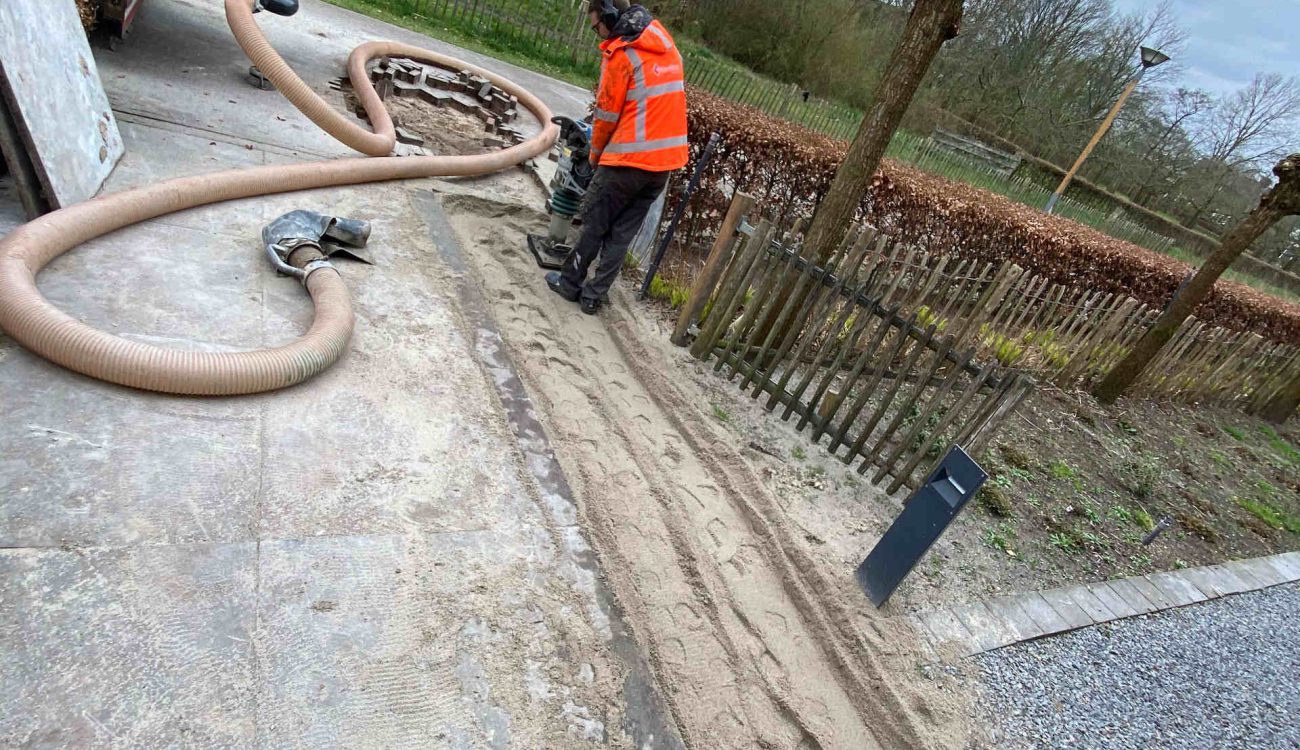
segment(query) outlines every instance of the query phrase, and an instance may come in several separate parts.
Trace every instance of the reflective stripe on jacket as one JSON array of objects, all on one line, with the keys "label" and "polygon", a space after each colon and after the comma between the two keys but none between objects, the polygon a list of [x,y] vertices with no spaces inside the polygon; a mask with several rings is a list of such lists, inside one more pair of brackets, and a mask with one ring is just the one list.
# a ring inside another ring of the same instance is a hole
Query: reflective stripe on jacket
[{"label": "reflective stripe on jacket", "polygon": [[593,118],[592,150],[602,166],[624,166],[659,172],[679,169],[688,162],[686,102],[683,63],[678,49],[666,30],[658,21],[653,21],[640,35],[631,40],[619,37],[601,43],[603,54],[601,82]]}]

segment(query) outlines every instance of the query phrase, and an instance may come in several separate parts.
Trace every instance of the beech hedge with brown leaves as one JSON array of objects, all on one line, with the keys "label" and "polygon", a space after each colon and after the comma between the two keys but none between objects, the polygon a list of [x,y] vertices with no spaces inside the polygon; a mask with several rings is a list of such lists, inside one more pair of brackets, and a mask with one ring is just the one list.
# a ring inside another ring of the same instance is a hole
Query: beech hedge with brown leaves
[{"label": "beech hedge with brown leaves", "polygon": [[[886,158],[863,204],[859,216],[894,238],[932,252],[999,262],[1010,261],[1062,283],[1133,296],[1151,306],[1162,307],[1193,268],[1188,264],[1104,234],[1070,220],[1046,214],[989,191],[954,182]],[[830,185],[849,144],[692,87],[688,91],[692,170],[711,132],[720,132],[724,140],[704,173],[700,189],[685,215],[683,234],[686,247],[706,248],[720,225],[730,194],[737,188],[755,196],[766,215],[784,225],[810,215]],[[1236,330],[1249,330],[1276,341],[1300,343],[1300,307],[1232,281],[1220,280],[1207,300],[1195,312],[1200,319]]]}]

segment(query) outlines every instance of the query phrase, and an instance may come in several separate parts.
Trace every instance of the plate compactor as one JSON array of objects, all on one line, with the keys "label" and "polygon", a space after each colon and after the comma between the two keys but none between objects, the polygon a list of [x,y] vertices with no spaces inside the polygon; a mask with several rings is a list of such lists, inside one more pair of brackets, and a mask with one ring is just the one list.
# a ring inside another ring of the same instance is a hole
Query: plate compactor
[{"label": "plate compactor", "polygon": [[551,121],[560,126],[560,135],[557,144],[559,155],[555,173],[549,185],[551,196],[547,203],[547,211],[551,218],[546,236],[531,233],[527,237],[527,246],[541,268],[558,271],[572,251],[568,238],[574,218],[578,213],[595,171],[589,159],[590,151],[591,124],[564,117],[556,117]]}]

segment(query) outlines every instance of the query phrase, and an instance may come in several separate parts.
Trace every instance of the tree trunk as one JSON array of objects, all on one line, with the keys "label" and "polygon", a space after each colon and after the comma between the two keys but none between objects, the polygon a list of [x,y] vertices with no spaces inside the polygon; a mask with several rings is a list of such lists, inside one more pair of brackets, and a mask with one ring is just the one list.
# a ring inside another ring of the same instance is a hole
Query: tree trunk
[{"label": "tree trunk", "polygon": [[1300,408],[1300,374],[1292,380],[1288,386],[1263,407],[1260,415],[1268,421],[1278,424],[1283,423]]},{"label": "tree trunk", "polygon": [[894,51],[845,159],[839,168],[827,195],[818,207],[806,236],[805,256],[820,263],[827,259],[847,232],[856,212],[868,190],[885,151],[930,65],[944,42],[956,36],[962,16],[962,0],[916,0],[900,40]]},{"label": "tree trunk", "polygon": [[[820,201],[805,237],[802,256],[818,264],[826,263],[848,231],[857,211],[868,191],[885,151],[935,56],[944,42],[956,36],[961,22],[963,0],[916,0],[900,39],[891,57],[844,161],[840,165],[826,196]],[[757,337],[760,341],[770,336],[781,306],[777,305],[759,325]],[[793,284],[780,290],[781,299],[793,293]],[[783,338],[787,331],[779,331],[776,340]],[[798,299],[793,306],[796,310],[804,300]]]},{"label": "tree trunk", "polygon": [[1112,403],[1135,382],[1185,321],[1208,295],[1217,279],[1247,248],[1252,242],[1283,217],[1300,212],[1300,154],[1292,154],[1273,168],[1279,182],[1261,200],[1259,205],[1223,238],[1220,245],[1203,264],[1192,279],[1174,297],[1150,330],[1145,333],[1135,346],[1091,392],[1102,403]]}]

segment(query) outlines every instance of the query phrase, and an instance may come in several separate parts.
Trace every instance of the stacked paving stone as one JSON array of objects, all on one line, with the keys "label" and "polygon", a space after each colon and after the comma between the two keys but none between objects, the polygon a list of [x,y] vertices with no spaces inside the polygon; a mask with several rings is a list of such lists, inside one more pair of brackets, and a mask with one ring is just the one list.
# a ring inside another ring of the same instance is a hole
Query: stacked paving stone
[{"label": "stacked paving stone", "polygon": [[[390,58],[384,57],[370,72],[370,77],[381,100],[390,96],[417,97],[434,106],[449,106],[461,112],[479,117],[484,121],[487,134],[483,145],[503,148],[522,142],[525,138],[514,125],[518,115],[518,99],[497,88],[490,80],[466,71],[453,72],[406,58]],[[421,137],[399,126],[396,130],[399,142],[413,146],[424,145]],[[346,79],[341,78],[331,82],[331,89],[340,90],[349,85]],[[367,119],[364,111],[359,105],[355,114],[362,119]]]}]

